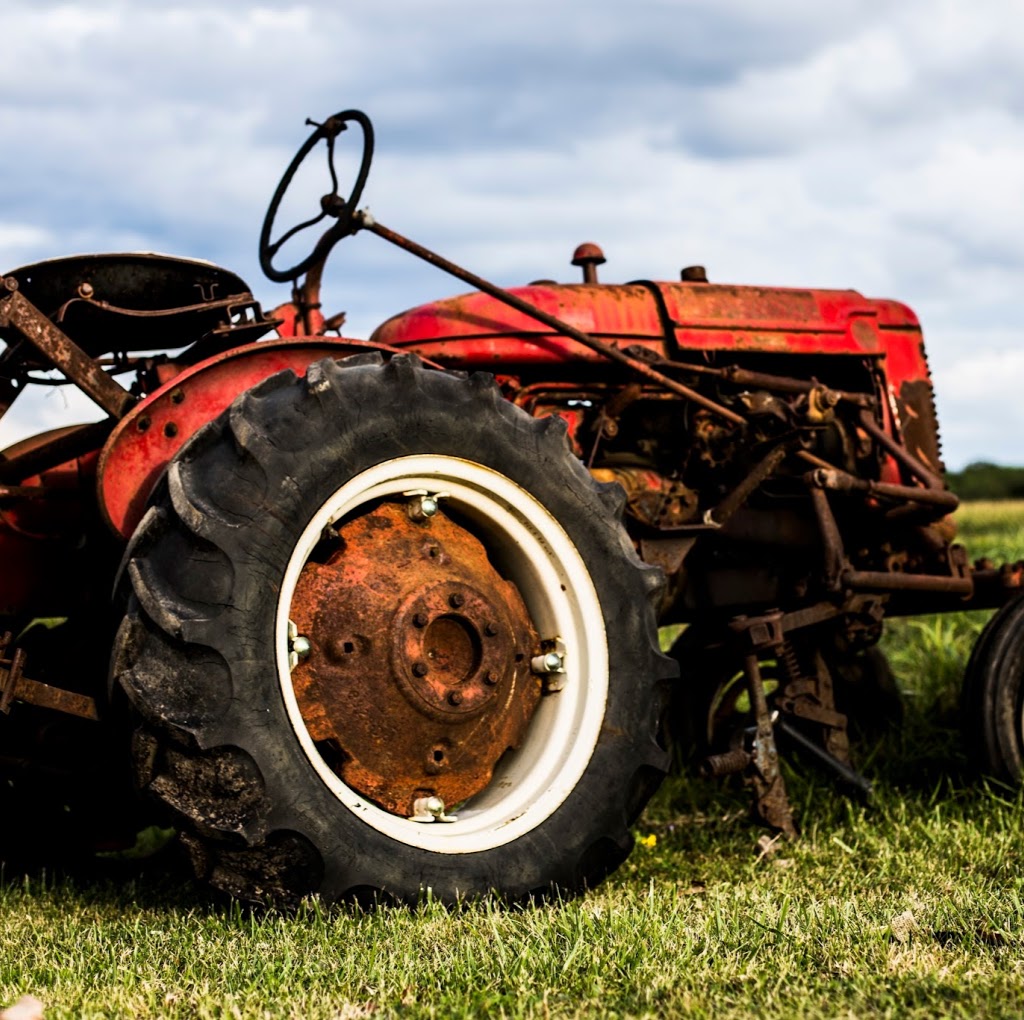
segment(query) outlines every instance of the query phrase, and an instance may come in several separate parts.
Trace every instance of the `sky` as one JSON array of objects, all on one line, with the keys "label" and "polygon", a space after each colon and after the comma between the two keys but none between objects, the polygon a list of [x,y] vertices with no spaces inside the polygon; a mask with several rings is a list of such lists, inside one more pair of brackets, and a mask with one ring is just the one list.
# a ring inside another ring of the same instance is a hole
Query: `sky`
[{"label": "sky", "polygon": [[[86,251],[146,250],[211,259],[242,276],[267,308],[287,299],[287,287],[268,283],[258,268],[257,243],[266,205],[285,167],[310,130],[303,123],[350,107],[365,110],[375,123],[377,148],[363,200],[378,220],[501,284],[514,286],[539,277],[578,278],[568,260],[580,241],[599,242],[608,258],[602,280],[677,279],[680,266],[701,263],[715,282],[847,288],[908,303],[922,319],[934,377],[946,462],[953,469],[977,460],[1024,464],[1024,306],[1024,0],[527,0],[490,4],[460,0],[341,0],[255,4],[221,0],[88,1],[5,0],[0,92],[0,272],[44,258]],[[324,311],[347,311],[346,335],[363,336],[396,311],[465,289],[462,285],[366,233],[338,245],[325,275]],[[64,388],[23,396],[0,425],[0,446],[40,429],[98,416]],[[281,220],[308,218],[322,189],[312,170]],[[338,140],[341,179],[353,177],[359,133]]]}]

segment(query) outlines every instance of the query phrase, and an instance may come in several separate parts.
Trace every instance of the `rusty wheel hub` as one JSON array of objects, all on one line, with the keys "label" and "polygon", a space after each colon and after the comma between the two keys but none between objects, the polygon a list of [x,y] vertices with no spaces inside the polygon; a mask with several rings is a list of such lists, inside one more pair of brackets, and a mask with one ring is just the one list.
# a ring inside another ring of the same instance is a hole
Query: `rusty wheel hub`
[{"label": "rusty wheel hub", "polygon": [[289,610],[297,631],[309,641],[309,654],[294,667],[292,682],[303,721],[325,760],[345,783],[392,814],[410,816],[419,798],[438,796],[450,807],[485,789],[502,754],[519,746],[542,693],[539,679],[531,672],[530,661],[540,643],[518,589],[495,570],[480,539],[444,513],[413,521],[404,502],[386,502],[342,525],[302,569]]}]

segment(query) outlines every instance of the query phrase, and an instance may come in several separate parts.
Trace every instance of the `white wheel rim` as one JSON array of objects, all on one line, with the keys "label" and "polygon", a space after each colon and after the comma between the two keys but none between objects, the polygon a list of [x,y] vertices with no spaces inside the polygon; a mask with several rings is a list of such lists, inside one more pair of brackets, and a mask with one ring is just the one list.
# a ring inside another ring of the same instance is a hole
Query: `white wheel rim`
[{"label": "white wheel rim", "polygon": [[[397,841],[429,851],[456,854],[484,851],[512,842],[549,818],[576,787],[592,756],[603,722],[608,690],[608,651],[603,615],[590,573],[577,549],[557,520],[535,497],[500,472],[470,461],[448,456],[428,455],[392,459],[360,473],[333,493],[305,528],[288,563],[279,599],[276,626],[277,665],[284,702],[295,733],[315,772],[342,805],[371,827]],[[289,609],[301,571],[325,528],[361,505],[385,497],[421,489],[450,493],[444,502],[472,520],[490,550],[501,557],[504,570],[519,589],[534,624],[542,637],[560,636],[566,647],[564,689],[541,699],[520,749],[504,756],[487,788],[460,807],[455,822],[423,824],[388,813],[345,784],[321,757],[304,723],[291,681],[288,639]]]}]

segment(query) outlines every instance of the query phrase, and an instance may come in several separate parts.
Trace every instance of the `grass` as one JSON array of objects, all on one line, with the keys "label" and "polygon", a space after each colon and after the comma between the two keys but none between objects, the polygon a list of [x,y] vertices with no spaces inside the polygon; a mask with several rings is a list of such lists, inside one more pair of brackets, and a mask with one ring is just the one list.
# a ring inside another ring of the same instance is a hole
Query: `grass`
[{"label": "grass", "polygon": [[[786,1017],[1018,1017],[1024,986],[1024,808],[1019,793],[967,779],[955,727],[959,674],[985,613],[896,622],[885,644],[907,698],[905,726],[866,750],[878,797],[870,809],[844,799],[813,772],[786,773],[803,828],[801,840],[760,854],[742,790],[675,779],[667,783],[638,826],[641,843],[626,866],[596,891],[577,901],[517,912],[482,904],[450,912],[429,901],[415,911],[389,910],[367,913],[309,905],[296,916],[252,912],[216,899],[176,872],[103,861],[92,876],[7,875],[0,878],[0,1005],[30,991],[47,1003],[46,1017],[431,1017],[712,1016],[719,1020],[769,1013]],[[972,556],[1024,557],[1024,506],[967,506],[962,531]]]}]

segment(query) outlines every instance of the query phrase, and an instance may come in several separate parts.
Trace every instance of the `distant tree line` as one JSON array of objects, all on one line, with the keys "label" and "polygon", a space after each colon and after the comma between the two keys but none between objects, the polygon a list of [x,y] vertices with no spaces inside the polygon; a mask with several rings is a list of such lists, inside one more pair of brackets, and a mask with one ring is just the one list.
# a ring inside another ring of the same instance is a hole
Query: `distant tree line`
[{"label": "distant tree line", "polygon": [[1024,499],[1024,467],[1008,467],[985,462],[976,462],[968,465],[960,472],[948,472],[946,478],[951,490],[964,500],[997,500]]}]

